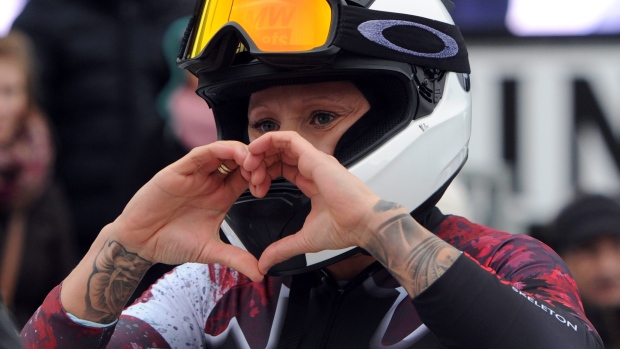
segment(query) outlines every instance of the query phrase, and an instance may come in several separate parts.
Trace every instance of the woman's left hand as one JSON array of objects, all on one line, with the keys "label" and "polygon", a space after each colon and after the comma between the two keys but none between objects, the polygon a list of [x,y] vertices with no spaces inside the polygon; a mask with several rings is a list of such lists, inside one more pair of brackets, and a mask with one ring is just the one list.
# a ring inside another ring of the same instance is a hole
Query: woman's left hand
[{"label": "woman's left hand", "polygon": [[312,208],[301,230],[295,234],[282,239],[269,246],[263,253],[259,261],[259,268],[263,274],[272,266],[296,255],[330,249],[338,249],[360,245],[369,232],[369,225],[374,205],[381,199],[358,178],[352,174],[333,157],[319,150],[295,132],[280,131],[268,133],[253,141],[247,149],[250,153],[243,165],[244,169],[251,172],[250,189],[255,196],[261,197],[265,196],[271,184],[271,180],[281,176],[292,182],[306,195],[311,199]]}]

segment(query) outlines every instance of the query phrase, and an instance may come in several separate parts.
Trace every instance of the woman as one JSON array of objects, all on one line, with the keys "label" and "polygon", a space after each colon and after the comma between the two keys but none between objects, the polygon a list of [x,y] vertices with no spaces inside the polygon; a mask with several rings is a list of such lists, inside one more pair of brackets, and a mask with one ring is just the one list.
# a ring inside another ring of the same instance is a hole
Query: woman
[{"label": "woman", "polygon": [[[390,0],[340,2],[320,0],[311,1],[202,2],[190,24],[179,63],[199,77],[198,93],[211,105],[221,140],[192,150],[188,155],[165,169],[139,190],[116,220],[104,228],[81,263],[51,294],[21,333],[28,347],[48,348],[77,345],[81,348],[121,347],[226,348],[362,348],[601,348],[600,340],[583,314],[575,285],[561,259],[539,241],[482,227],[461,217],[443,215],[435,205],[466,159],[470,120],[469,69],[464,43],[441,1],[398,2],[398,11]],[[154,263],[183,264],[164,277],[132,305],[123,311],[126,300],[148,268]]]},{"label": "woman", "polygon": [[61,281],[76,263],[77,259],[73,246],[68,208],[62,191],[53,179],[54,149],[51,130],[45,117],[38,107],[35,98],[35,74],[33,56],[28,38],[20,33],[13,31],[0,39],[0,289],[4,295],[7,307],[11,310],[21,328],[44,300],[49,288]]}]

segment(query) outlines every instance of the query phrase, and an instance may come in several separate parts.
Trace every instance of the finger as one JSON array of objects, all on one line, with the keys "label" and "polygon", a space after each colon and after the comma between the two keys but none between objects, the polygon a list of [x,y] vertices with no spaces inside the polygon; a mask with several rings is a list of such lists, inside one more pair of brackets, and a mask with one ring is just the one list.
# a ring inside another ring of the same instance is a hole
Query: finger
[{"label": "finger", "polygon": [[[267,133],[252,142],[248,147],[248,158],[247,163],[253,163],[257,161],[256,157],[264,157],[265,159],[278,155],[281,164],[297,167],[307,178],[312,178],[312,172],[328,165],[330,166],[337,165],[341,166],[335,158],[317,149],[309,142],[295,132],[289,131],[278,131]],[[279,172],[282,173],[282,168]]]},{"label": "finger", "polygon": [[261,255],[258,264],[258,268],[261,274],[266,274],[272,266],[298,255],[311,252],[319,252],[308,245],[300,234],[294,234],[281,239],[269,245]]},{"label": "finger", "polygon": [[239,168],[239,172],[246,182],[251,183],[252,173],[252,172],[245,170],[241,165]]},{"label": "finger", "polygon": [[[269,175],[267,172],[267,166],[265,162],[261,161],[258,166],[251,170],[251,178],[250,183],[253,184],[258,185],[264,182]],[[268,179],[271,180],[271,177]],[[244,165],[245,167],[245,162]]]},{"label": "finger", "polygon": [[256,154],[252,157],[249,153],[242,166],[243,170],[251,173],[249,181],[250,183],[250,188],[253,195],[260,198],[265,196],[271,185],[273,179],[282,176],[282,168],[283,166],[278,152],[278,154],[266,157],[264,154]]},{"label": "finger", "polygon": [[216,247],[211,251],[212,255],[204,258],[201,262],[206,264],[216,262],[230,267],[245,275],[254,281],[261,281],[265,275],[258,270],[258,262],[254,256],[248,252],[241,249],[235,246],[222,243],[220,244],[216,244]]},{"label": "finger", "polygon": [[222,176],[226,177],[227,176],[236,170],[236,167],[231,168],[229,164],[227,167],[226,162],[230,163],[230,161],[222,161],[222,162],[219,167],[218,165],[217,172],[219,172]]},{"label": "finger", "polygon": [[288,165],[279,160],[268,166],[264,165],[264,163],[251,174],[250,186],[252,189],[252,193],[257,197],[262,197],[266,194],[270,187],[273,179],[283,177],[294,183],[300,178],[298,168],[295,166]]},{"label": "finger", "polygon": [[[247,163],[249,158],[247,156],[244,161],[240,166],[240,170],[245,180],[248,181],[250,190],[252,194],[256,197],[263,197],[270,185],[271,179],[268,175],[266,171],[266,165],[262,160],[252,163],[248,169]],[[257,159],[260,157],[256,157],[253,159]]]},{"label": "finger", "polygon": [[248,171],[254,171],[258,169],[261,164],[262,164],[265,157],[265,153],[249,153],[245,160],[243,164],[243,168]]},{"label": "finger", "polygon": [[246,145],[240,142],[232,141],[219,141],[207,145],[195,148],[178,161],[171,165],[171,169],[179,174],[189,175],[199,170],[209,173],[216,171],[221,164],[223,159],[225,161],[224,165],[228,168],[232,170],[236,169],[245,159],[248,154]]},{"label": "finger", "polygon": [[[226,176],[234,172],[240,172],[244,171],[242,166],[249,153],[247,151],[247,146],[244,144],[239,144],[235,142],[234,147],[233,160],[221,159],[221,164],[217,169],[222,175]],[[246,178],[245,177],[242,172],[242,177]]]},{"label": "finger", "polygon": [[252,157],[256,155],[261,156],[270,156],[277,153],[287,153],[294,158],[298,158],[303,151],[309,147],[313,148],[311,144],[295,132],[291,131],[277,131],[275,132],[269,132],[254,140],[248,147],[249,156]]},{"label": "finger", "polygon": [[[246,148],[241,148],[241,151],[236,151],[234,160],[229,160],[223,161],[221,166],[225,166],[230,172],[224,171],[228,174],[223,173],[218,168],[216,171],[218,176],[223,176],[226,184],[230,189],[235,197],[239,197],[249,186],[249,182],[247,178],[250,178],[251,174],[241,168],[247,154]],[[233,165],[226,165],[231,163]]]},{"label": "finger", "polygon": [[263,182],[252,186],[254,188],[252,194],[253,192],[253,195],[259,198],[263,198],[268,192],[270,188],[272,179],[270,178],[272,177],[267,176]]},{"label": "finger", "polygon": [[248,189],[249,184],[240,171],[237,171],[226,177],[224,182],[231,188],[232,192],[235,197],[239,197],[246,189]]}]

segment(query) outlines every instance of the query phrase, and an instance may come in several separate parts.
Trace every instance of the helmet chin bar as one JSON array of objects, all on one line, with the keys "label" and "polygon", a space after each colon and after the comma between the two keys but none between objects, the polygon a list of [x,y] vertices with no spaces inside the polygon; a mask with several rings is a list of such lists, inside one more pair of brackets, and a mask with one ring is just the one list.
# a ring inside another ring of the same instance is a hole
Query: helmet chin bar
[{"label": "helmet chin bar", "polygon": [[[273,182],[267,195],[263,198],[256,198],[248,191],[244,192],[228,212],[222,225],[223,240],[248,251],[258,259],[262,253],[270,244],[287,236],[295,234],[302,228],[306,218],[311,209],[310,199],[306,196],[293,184],[283,179],[278,179]],[[272,267],[269,271],[269,275],[292,275],[315,269],[338,262],[360,251],[356,246],[340,250],[328,250],[296,256]]]}]

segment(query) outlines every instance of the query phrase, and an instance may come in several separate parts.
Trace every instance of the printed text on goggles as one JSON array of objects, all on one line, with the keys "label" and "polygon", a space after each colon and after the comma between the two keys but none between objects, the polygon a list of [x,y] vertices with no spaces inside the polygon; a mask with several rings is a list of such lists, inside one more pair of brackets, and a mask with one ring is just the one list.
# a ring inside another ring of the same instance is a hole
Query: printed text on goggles
[{"label": "printed text on goggles", "polygon": [[342,4],[340,0],[202,0],[191,18],[184,36],[178,62],[179,66],[194,72],[216,70],[230,66],[237,52],[248,51],[254,57],[268,64],[285,67],[298,67],[319,66],[329,63],[340,49],[371,56],[405,62],[449,71],[469,73],[468,55],[460,32],[456,26],[422,17],[366,9]]}]

